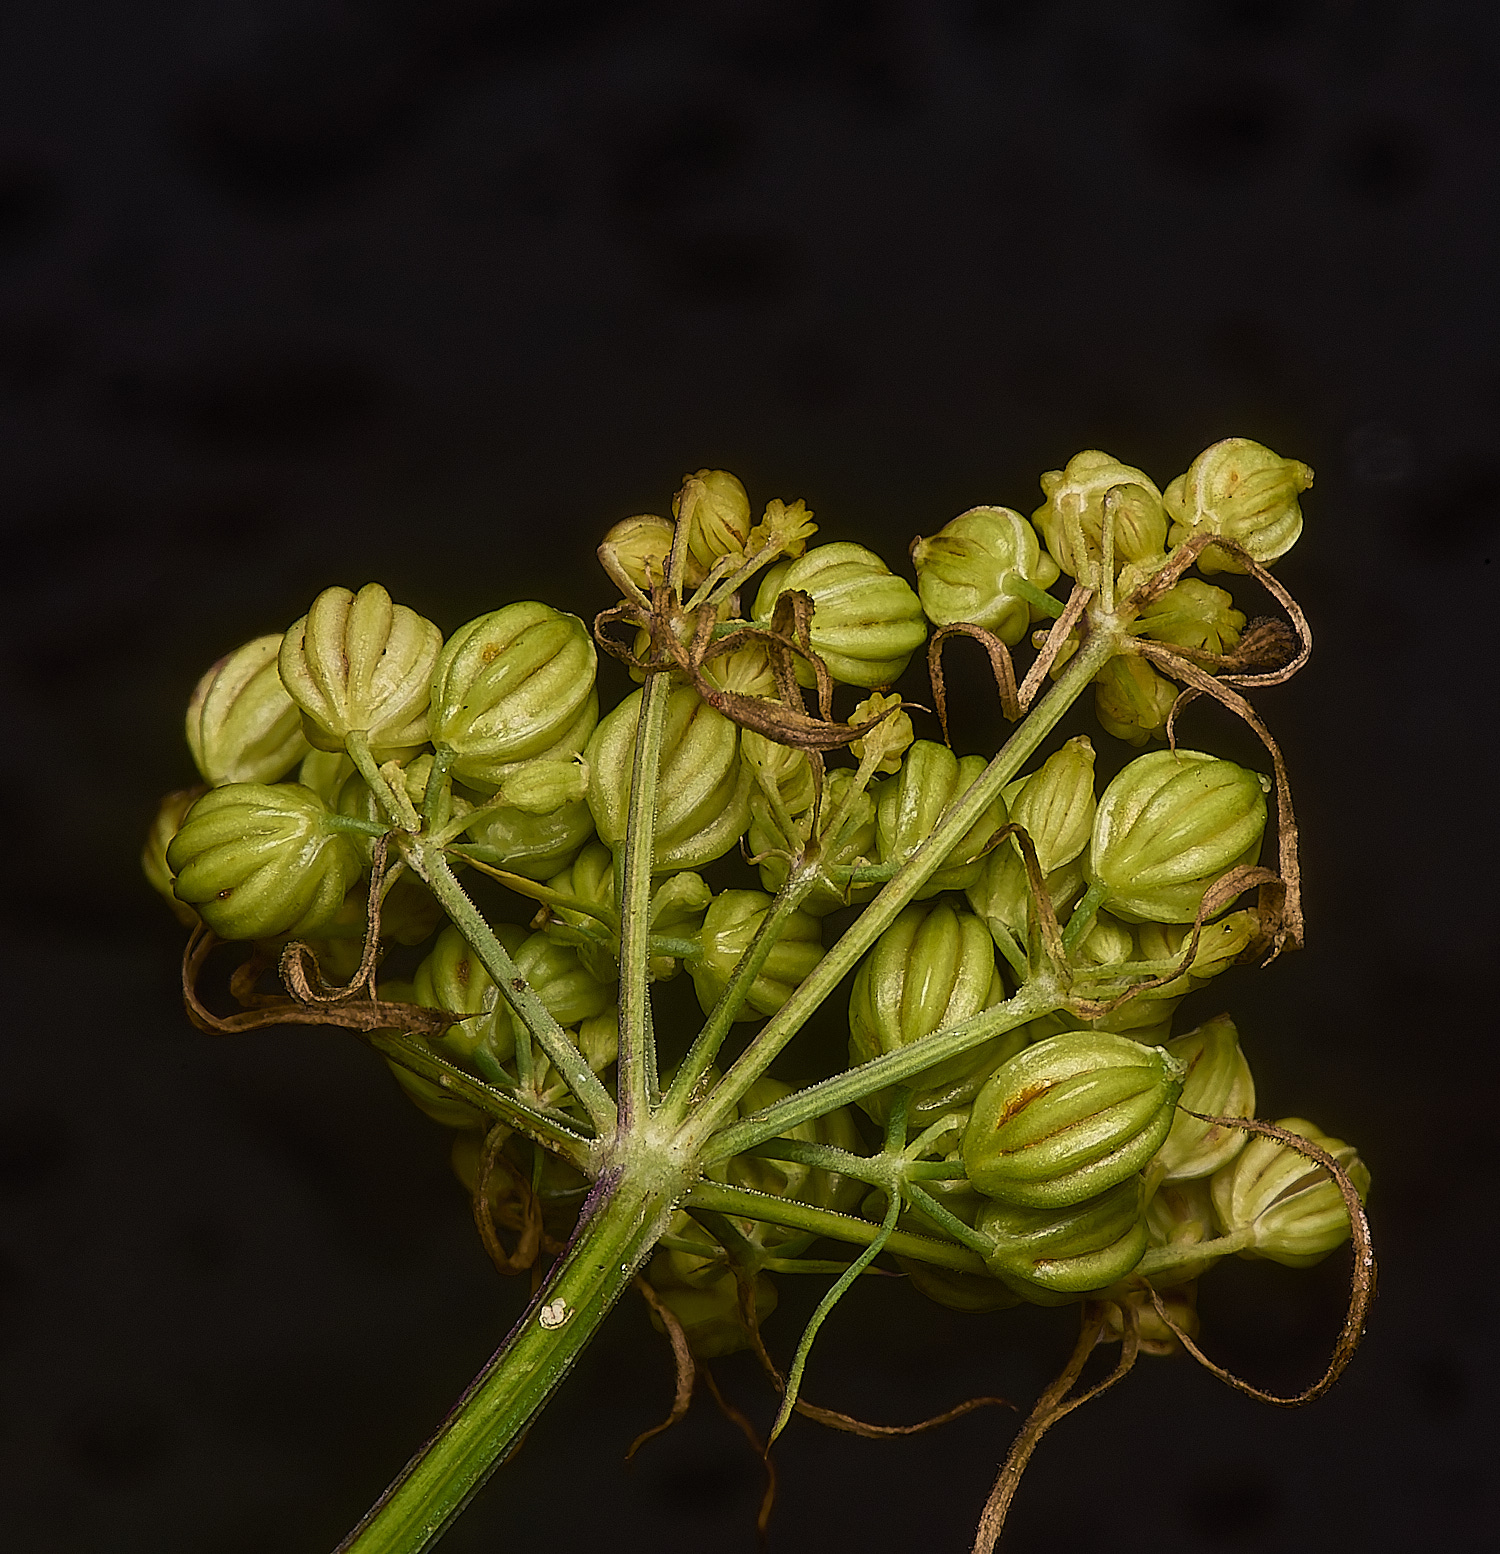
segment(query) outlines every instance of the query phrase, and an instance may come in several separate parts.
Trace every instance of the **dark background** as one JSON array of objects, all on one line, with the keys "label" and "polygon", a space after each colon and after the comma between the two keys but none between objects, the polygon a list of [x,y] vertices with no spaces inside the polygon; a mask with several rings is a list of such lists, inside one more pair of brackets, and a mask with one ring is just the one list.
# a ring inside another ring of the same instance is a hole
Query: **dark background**
[{"label": "dark background", "polygon": [[[1287,751],[1304,827],[1311,936],[1305,953],[1215,987],[1239,1018],[1267,1116],[1301,1113],[1359,1144],[1372,1168],[1383,1289],[1362,1357],[1327,1400],[1290,1415],[1235,1397],[1186,1361],[1143,1361],[1127,1384],[1057,1427],[1024,1483],[1006,1545],[1016,1550],[1481,1549],[1498,1504],[1480,1435],[1495,1375],[1492,819],[1499,13],[1489,4],[1251,0],[1139,4],[840,0],[706,5],[565,0],[51,4],[7,14],[0,116],[0,402],[4,428],[7,1036],[0,1082],[0,1528],[28,1552],[329,1550],[489,1355],[525,1293],[492,1275],[445,1163],[446,1142],[347,1035],[301,1031],[213,1040],[189,1029],[175,996],[179,931],[136,874],[135,854],[159,793],[190,780],[180,711],[202,667],[246,637],[289,623],[322,585],[378,579],[443,626],[532,595],[586,613],[613,601],[586,558],[607,523],[665,506],[684,469],[731,467],[757,498],[805,496],[830,538],[863,538],[900,564],[907,541],[978,501],[1034,507],[1038,472],[1097,445],[1168,480],[1217,437],[1248,434],[1316,467],[1305,540],[1280,569],[1319,632],[1307,674],[1261,700]],[[707,1404],[623,1470],[623,1448],[671,1397],[666,1347],[627,1302],[533,1434],[442,1547],[753,1549],[759,1467]],[[783,1441],[771,1549],[964,1549],[1011,1425],[983,1412],[923,1438],[864,1443],[797,1423]],[[978,1390],[1033,1398],[1069,1347],[1070,1313],[956,1317],[896,1281],[865,1281],[823,1334],[807,1395],[885,1422],[916,1418]],[[1295,1390],[1317,1373],[1342,1311],[1343,1253],[1312,1274],[1235,1262],[1205,1284],[1209,1350],[1262,1383]],[[788,1280],[769,1338],[785,1357],[817,1292]],[[772,1402],[742,1356],[720,1376],[763,1425]],[[1240,737],[1199,709],[1204,739]]]}]

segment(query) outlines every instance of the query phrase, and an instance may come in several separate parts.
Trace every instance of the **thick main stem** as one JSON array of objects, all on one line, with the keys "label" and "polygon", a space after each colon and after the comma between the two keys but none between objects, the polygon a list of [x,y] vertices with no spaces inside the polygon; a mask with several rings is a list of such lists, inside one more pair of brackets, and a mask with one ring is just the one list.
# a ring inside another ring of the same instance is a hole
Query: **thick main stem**
[{"label": "thick main stem", "polygon": [[569,1248],[532,1300],[523,1317],[426,1446],[411,1461],[364,1520],[339,1547],[337,1554],[417,1554],[431,1547],[482,1485],[567,1373],[663,1233],[683,1184],[674,1170],[649,1163],[623,1175],[612,1173],[601,1179]]}]

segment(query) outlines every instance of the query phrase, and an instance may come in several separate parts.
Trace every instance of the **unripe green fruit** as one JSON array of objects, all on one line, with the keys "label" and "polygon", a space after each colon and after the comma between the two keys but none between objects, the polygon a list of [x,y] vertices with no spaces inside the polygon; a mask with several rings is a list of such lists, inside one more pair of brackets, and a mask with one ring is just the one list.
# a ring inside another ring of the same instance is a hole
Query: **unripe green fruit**
[{"label": "unripe green fruit", "polygon": [[309,788],[331,807],[336,807],[338,796],[349,776],[356,769],[343,750],[326,751],[313,748],[305,755],[298,768],[296,781],[301,785]]},{"label": "unripe green fruit", "polygon": [[1134,759],[1108,786],[1098,805],[1086,870],[1090,884],[1104,886],[1107,909],[1128,920],[1185,923],[1194,920],[1207,889],[1228,870],[1257,857],[1267,814],[1263,780],[1258,774],[1200,752],[1163,750]]},{"label": "unripe green fruit", "polygon": [[[615,982],[599,979],[584,965],[573,946],[561,943],[543,931],[529,935],[514,953],[513,958],[519,974],[525,978],[558,1024],[565,1027],[572,1027],[611,1008],[615,1000]],[[520,1028],[518,1018],[506,1008],[513,1030]]]},{"label": "unripe green fruit", "polygon": [[917,1259],[895,1255],[895,1260],[914,1289],[939,1305],[962,1312],[983,1313],[1013,1308],[1021,1303],[1021,1298],[1000,1280],[982,1274],[944,1268]]},{"label": "unripe green fruit", "polygon": [[[1300,536],[1303,521],[1297,496],[1313,484],[1313,471],[1299,460],[1285,459],[1250,439],[1230,437],[1210,447],[1196,458],[1188,471],[1169,484],[1163,501],[1173,520],[1170,539],[1173,546],[1204,532],[1237,541],[1256,560],[1265,565],[1285,554]],[[1201,552],[1196,564],[1203,573],[1248,571],[1243,562],[1214,545]]]},{"label": "unripe green fruit", "polygon": [[596,653],[586,627],[578,618],[537,602],[520,602],[482,616],[457,629],[443,648],[432,675],[431,738],[437,750],[451,754],[451,770],[458,779],[483,789],[498,788],[520,763],[543,757],[562,762],[583,747],[597,722]]},{"label": "unripe green fruit", "polygon": [[167,850],[167,863],[176,877],[174,888],[179,899],[195,907],[209,927],[223,939],[253,939],[312,933],[334,917],[361,870],[359,850],[345,833],[333,828],[331,810],[310,790],[297,785],[232,784],[213,789],[196,801]]},{"label": "unripe green fruit", "polygon": [[[1232,596],[1225,590],[1194,578],[1183,578],[1152,603],[1140,611],[1131,629],[1134,634],[1170,645],[1218,654],[1226,653],[1238,645],[1247,617],[1233,606]],[[1126,578],[1122,575],[1121,586],[1125,586]]]},{"label": "unripe green fruit", "polygon": [[1186,1067],[1179,1109],[1169,1132],[1150,1169],[1166,1181],[1198,1179],[1212,1175],[1240,1152],[1249,1136],[1241,1129],[1203,1122],[1189,1112],[1215,1116],[1254,1117],[1255,1085],[1232,1019],[1222,1015],[1167,1043],[1165,1050]]},{"label": "unripe green fruit", "polygon": [[[649,1264],[648,1281],[682,1327],[692,1355],[701,1362],[750,1348],[753,1340],[741,1314],[739,1290],[734,1274],[720,1263],[707,1264],[691,1255],[669,1250],[658,1250]],[[776,1288],[767,1274],[756,1274],[752,1287],[757,1324],[765,1322],[774,1312],[778,1298]],[[678,1233],[701,1237],[702,1231],[689,1220]],[[666,1332],[661,1319],[653,1309],[649,1315],[658,1332]]]},{"label": "unripe green fruit", "polygon": [[[710,707],[691,686],[674,686],[669,693],[662,744],[653,863],[657,871],[698,868],[732,849],[748,825],[751,774],[739,758],[737,726]],[[588,800],[600,838],[614,851],[624,847],[636,734],[642,693],[636,691],[601,721],[585,751],[591,774]]]},{"label": "unripe green fruit", "polygon": [[217,662],[199,680],[190,699],[186,719],[186,738],[199,772],[211,787],[238,782],[273,783],[286,775],[308,752],[299,710],[283,686],[277,664],[282,637],[270,634],[252,640]]},{"label": "unripe green fruit", "polygon": [[[849,1011],[851,1064],[859,1065],[959,1023],[1002,1001],[1004,993],[990,933],[979,919],[940,900],[929,906],[909,905],[878,939],[856,973]],[[949,1108],[972,1096],[1015,1037],[1005,1032],[962,1054],[939,1061],[906,1082],[920,1094],[912,1115],[922,1116],[921,1095],[938,1091]],[[889,1107],[889,1094],[883,1091],[859,1102],[871,1114],[881,1118]]]},{"label": "unripe green fruit", "polygon": [[[1249,1229],[1253,1239],[1241,1255],[1264,1258],[1295,1267],[1313,1266],[1350,1236],[1349,1213],[1336,1183],[1323,1167],[1272,1138],[1253,1136],[1236,1158],[1216,1172],[1209,1183],[1216,1213],[1226,1235]],[[1280,1118],[1276,1125],[1319,1146],[1344,1168],[1362,1201],[1369,1189],[1370,1173],[1351,1144],[1323,1133],[1305,1118]]]},{"label": "unripe green fruit", "polygon": [[[722,556],[734,561],[743,557],[751,528],[750,505],[743,485],[734,475],[724,470],[700,469],[693,476],[685,477],[684,490],[691,480],[700,484],[690,510],[687,551],[705,574]],[[680,516],[684,498],[680,495],[673,500],[674,517]]]},{"label": "unripe green fruit", "polygon": [[594,833],[593,817],[587,803],[581,799],[545,813],[534,813],[506,805],[488,810],[468,828],[466,835],[490,853],[489,860],[507,871],[535,881],[547,880],[567,868]]},{"label": "unripe green fruit", "polygon": [[[450,1027],[435,1042],[450,1055],[471,1066],[479,1053],[494,1066],[507,1061],[514,1051],[514,1031],[495,984],[458,929],[450,926],[440,933],[431,951],[412,977],[417,1002],[427,1007],[479,1016]],[[493,929],[499,942],[513,957],[525,941],[525,931],[515,924],[498,924]]]},{"label": "unripe green fruit", "polygon": [[1040,478],[1046,501],[1032,516],[1053,558],[1064,573],[1077,579],[1102,562],[1105,497],[1112,491],[1116,492],[1111,507],[1114,522],[1113,551],[1115,572],[1128,563],[1147,563],[1162,559],[1168,527],[1160,491],[1147,475],[1101,451],[1091,450],[1076,454],[1061,471],[1049,471]]},{"label": "unripe green fruit", "polygon": [[[981,875],[965,894],[974,911],[990,925],[993,934],[997,924],[1008,930],[1018,944],[1026,945],[1028,933],[1028,915],[1032,907],[1030,884],[1022,858],[1012,846],[1003,845],[991,852],[983,862]],[[1061,919],[1070,903],[1084,892],[1082,866],[1075,860],[1045,875],[1043,883],[1056,915]]]},{"label": "unripe green fruit", "polygon": [[443,644],[438,627],[405,606],[395,605],[384,588],[372,582],[355,594],[342,587],[327,588],[316,598],[307,615],[292,625],[284,636],[279,653],[279,671],[286,690],[301,709],[305,736],[315,748],[341,751],[350,732],[364,734],[377,761],[411,752],[428,740],[427,710],[433,669]]},{"label": "unripe green fruit", "polygon": [[[807,593],[815,604],[809,632],[812,649],[822,658],[834,680],[870,689],[891,684],[905,669],[911,655],[926,639],[926,625],[919,600],[907,583],[892,574],[877,554],[855,543],[834,543],[809,548],[801,558],[778,565],[766,574],[756,597],[754,615],[757,624],[769,626],[779,594],[796,590]],[[816,681],[812,667],[796,658],[795,669],[799,684],[811,687]]]},{"label": "unripe green fruit", "polygon": [[[1197,948],[1184,977],[1166,985],[1162,992],[1185,992],[1202,985],[1231,966],[1254,938],[1259,926],[1259,915],[1254,909],[1242,909],[1201,927]],[[1140,959],[1148,961],[1176,961],[1180,959],[1191,930],[1188,924],[1143,923],[1137,927],[1136,936]]]},{"label": "unripe green fruit", "polygon": [[[487,1120],[484,1113],[449,1093],[433,1082],[416,1074],[393,1060],[387,1059],[388,1066],[404,1093],[429,1118],[443,1126],[460,1130],[484,1128]],[[423,1003],[415,984],[402,982],[381,982],[379,989],[381,1000],[389,1002]]]},{"label": "unripe green fruit", "polygon": [[183,926],[190,928],[196,926],[200,919],[196,910],[178,897],[174,890],[172,872],[167,861],[167,850],[190,809],[204,791],[199,787],[170,793],[164,797],[152,822],[141,855],[141,868],[148,882],[164,899]]},{"label": "unripe green fruit", "polygon": [[1012,580],[1019,579],[1046,591],[1060,575],[1055,561],[1041,550],[1034,527],[1020,514],[1003,507],[974,507],[950,521],[933,538],[915,540],[911,550],[923,610],[934,625],[969,622],[989,630],[1013,647],[1024,635],[1034,613],[1026,601],[1008,590]]},{"label": "unripe green fruit", "polygon": [[1168,720],[1179,693],[1178,687],[1158,673],[1145,658],[1132,652],[1113,657],[1096,677],[1094,689],[1095,711],[1101,725],[1107,733],[1138,748],[1154,737],[1164,738]]},{"label": "unripe green fruit", "polygon": [[976,1190],[999,1201],[1033,1207],[1060,1208],[1091,1198],[1138,1172],[1162,1144],[1171,1126],[1181,1082],[1181,1065],[1159,1048],[1146,1047],[1123,1037],[1090,1031],[1066,1033],[1043,1040],[1013,1056],[993,1074],[977,1098],[961,1147],[967,1173]]},{"label": "unripe green fruit", "polygon": [[[607,532],[601,549],[611,548],[619,565],[629,579],[645,593],[664,584],[674,533],[672,521],[653,515],[638,515],[619,521]],[[702,582],[705,571],[690,554],[687,561],[684,582],[690,589]]]},{"label": "unripe green fruit", "polygon": [[814,785],[811,764],[807,753],[795,747],[778,743],[751,729],[740,729],[740,755],[755,778],[755,792],[770,800],[772,795],[789,816],[799,816],[810,810],[814,799]]},{"label": "unripe green fruit", "polygon": [[977,1228],[995,1242],[985,1259],[989,1267],[1023,1298],[1037,1304],[1055,1304],[1112,1285],[1129,1274],[1144,1255],[1148,1242],[1141,1177],[1134,1174],[1098,1195],[1060,1208],[1027,1207],[994,1201],[982,1211]]},{"label": "unripe green fruit", "polygon": [[[919,739],[907,751],[897,775],[881,787],[877,809],[878,858],[885,864],[902,862],[928,838],[945,810],[966,793],[989,764],[979,755],[958,758],[947,746]],[[979,860],[1006,819],[1003,801],[997,796],[948,854],[946,860],[913,899],[925,900],[946,889],[964,890],[977,881],[983,864]]]},{"label": "unripe green fruit", "polygon": [[[1094,788],[1095,751],[1087,736],[1076,736],[1048,758],[1038,770],[1005,789],[1004,796],[1009,819],[1025,829],[1032,842],[1041,871],[1048,876],[1081,855],[1089,843],[1096,807]],[[1009,847],[1020,857],[1020,844],[1012,839]]]},{"label": "unripe green fruit", "polygon": [[[753,890],[728,890],[713,898],[697,936],[703,952],[688,965],[702,1010],[707,1014],[716,1006],[741,958],[757,934],[773,901],[769,895]],[[750,986],[736,1020],[751,1020],[777,1012],[823,957],[819,919],[799,910],[783,925],[782,932]]]}]

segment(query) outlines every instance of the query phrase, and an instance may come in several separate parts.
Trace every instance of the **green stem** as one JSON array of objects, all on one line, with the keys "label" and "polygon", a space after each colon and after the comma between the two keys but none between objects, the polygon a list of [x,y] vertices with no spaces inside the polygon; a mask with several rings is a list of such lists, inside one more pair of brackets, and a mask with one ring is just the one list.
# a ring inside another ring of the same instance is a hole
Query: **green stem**
[{"label": "green stem", "polygon": [[667,674],[652,675],[644,689],[638,720],[619,896],[620,945],[618,1093],[623,1126],[648,1115],[656,1080],[648,988],[651,886],[661,746],[670,686]]},{"label": "green stem", "polygon": [[1178,1268],[1191,1268],[1201,1263],[1206,1264],[1220,1258],[1238,1253],[1253,1241],[1253,1227],[1190,1245],[1166,1245],[1149,1250],[1133,1270],[1134,1275],[1154,1278]]},{"label": "green stem", "polygon": [[536,1294],[519,1323],[438,1430],[339,1549],[338,1554],[416,1554],[431,1547],[477,1491],[560,1382],[651,1251],[668,1222],[682,1181],[669,1169],[647,1169],[598,1187],[566,1253]]},{"label": "green stem", "polygon": [[705,1165],[728,1158],[893,1083],[906,1082],[937,1062],[957,1056],[986,1040],[1061,1008],[1064,1000],[1053,984],[1038,980],[1010,999],[946,1030],[942,1030],[788,1096],[720,1132],[702,1148]]},{"label": "green stem", "polygon": [[1012,574],[1007,578],[1003,591],[1026,602],[1054,620],[1061,617],[1066,607],[1064,603],[1017,574]]},{"label": "green stem", "polygon": [[613,1132],[618,1118],[615,1102],[578,1050],[525,979],[458,882],[440,848],[420,845],[409,859],[472,948],[521,1023],[543,1049],[555,1069],[586,1110],[599,1138]]},{"label": "green stem", "polygon": [[1070,954],[1076,948],[1093,924],[1099,910],[1108,895],[1108,887],[1097,883],[1090,887],[1073,912],[1063,934],[1062,944],[1065,953]]},{"label": "green stem", "polygon": [[428,1048],[419,1038],[393,1031],[376,1031],[367,1036],[370,1044],[394,1062],[541,1143],[576,1166],[584,1168],[590,1159],[593,1141],[573,1130],[573,1119],[564,1120],[534,1108],[463,1071]]},{"label": "green stem", "polygon": [[[704,1179],[692,1185],[683,1201],[683,1206],[763,1221],[817,1236],[845,1241],[858,1245],[869,1245],[881,1234],[882,1226],[856,1217],[747,1189],[731,1187]],[[958,1271],[989,1273],[981,1258],[961,1246],[914,1233],[897,1230],[890,1235],[885,1248],[891,1252]]]},{"label": "green stem", "polygon": [[1038,747],[1112,654],[1120,631],[1095,620],[1082,644],[1054,684],[971,787],[947,809],[929,836],[748,1046],[707,1101],[696,1110],[689,1127],[699,1140],[726,1120],[739,1100],[936,870]]},{"label": "green stem", "polygon": [[673,1127],[681,1123],[687,1112],[694,1092],[711,1067],[745,1001],[749,991],[788,922],[816,883],[814,874],[803,878],[794,871],[767,911],[753,939],[740,958],[722,994],[679,1069],[663,1101],[663,1120]]}]

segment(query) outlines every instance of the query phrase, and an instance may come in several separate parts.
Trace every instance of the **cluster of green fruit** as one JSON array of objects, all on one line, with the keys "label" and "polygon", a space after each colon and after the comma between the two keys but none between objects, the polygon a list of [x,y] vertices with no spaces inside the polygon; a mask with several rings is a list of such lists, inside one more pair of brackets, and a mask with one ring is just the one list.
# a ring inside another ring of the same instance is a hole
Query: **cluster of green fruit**
[{"label": "cluster of green fruit", "polygon": [[[746,1278],[762,1317],[775,1302],[768,1274],[791,1269],[843,1220],[877,1223],[899,1192],[900,1264],[932,1298],[967,1310],[1077,1300],[1150,1276],[1190,1327],[1192,1281],[1217,1258],[1235,1252],[1305,1265],[1346,1239],[1349,1222],[1337,1185],[1286,1146],[1191,1114],[1253,1116],[1250,1072],[1227,1018],[1172,1035],[1179,1001],[1255,946],[1258,914],[1203,906],[1224,875],[1259,858],[1270,781],[1209,753],[1166,747],[1135,757],[1097,791],[1093,744],[1078,736],[992,794],[945,858],[914,885],[859,964],[849,1005],[849,1073],[941,1033],[983,1032],[910,1075],[852,1098],[889,1135],[879,1156],[847,1103],[705,1168],[704,1177],[781,1203],[778,1219],[678,1210],[651,1265],[650,1278],[701,1354],[746,1343]],[[647,966],[658,982],[688,971],[704,1013],[723,1027],[778,1015],[825,957],[825,924],[878,896],[991,764],[916,735],[893,685],[934,627],[965,625],[1012,649],[1033,632],[1043,648],[1065,605],[1049,591],[1063,574],[1088,588],[1114,630],[1210,665],[1235,650],[1246,625],[1228,590],[1194,577],[1151,588],[1174,546],[1206,537],[1195,564],[1210,576],[1276,560],[1297,538],[1309,470],[1243,438],[1210,447],[1166,489],[1104,453],[1084,452],[1042,479],[1045,501],[1031,520],[1005,507],[976,507],[914,545],[915,589],[859,543],[807,544],[815,528],[803,504],[771,503],[756,523],[741,483],[721,470],[689,477],[673,518],[631,517],[608,532],[600,554],[636,625],[634,673],[670,676],[654,795]],[[381,946],[428,946],[409,976],[380,982],[380,997],[452,1016],[430,1050],[519,1104],[587,1130],[577,1085],[539,1050],[511,985],[520,978],[593,1073],[606,1081],[619,1055],[625,862],[643,690],[600,716],[594,633],[577,617],[542,603],[512,603],[444,635],[372,584],[325,590],[284,634],[256,638],[211,667],[191,697],[186,735],[204,785],[165,800],[145,853],[145,871],[185,920],[228,940],[311,943],[325,972],[352,972],[362,959],[371,871],[378,872]],[[1116,651],[1090,677],[1101,727],[1134,747],[1164,739],[1178,689],[1144,654]],[[437,851],[452,870],[496,878],[530,920],[485,923],[503,962],[440,905],[422,861]],[[454,1159],[471,1183],[491,1113],[398,1062],[391,1065],[415,1103],[461,1135]],[[583,1164],[542,1158],[521,1132],[504,1146],[566,1228],[589,1184]],[[763,1071],[720,1120],[755,1118],[789,1092]],[[1291,1118],[1280,1125],[1331,1152],[1362,1190],[1367,1176],[1349,1146]],[[700,872],[740,853],[756,873],[716,889]],[[1088,638],[1088,615],[1052,648],[1054,679]],[[841,726],[825,704],[830,682],[866,694]],[[683,1062],[691,1032],[659,1032],[663,1060]],[[799,688],[819,688],[821,720],[808,715]],[[695,1095],[722,1076],[705,1060]],[[824,758],[840,742],[851,764]]]}]

